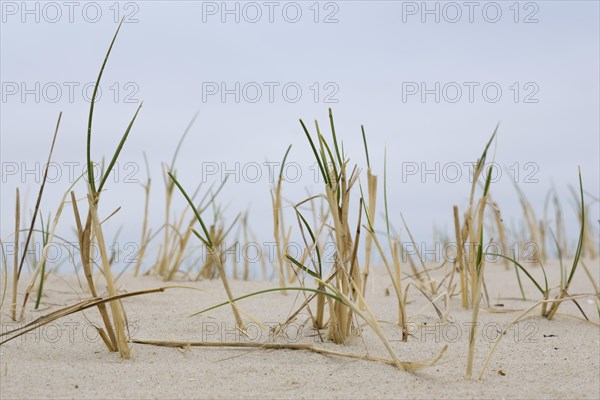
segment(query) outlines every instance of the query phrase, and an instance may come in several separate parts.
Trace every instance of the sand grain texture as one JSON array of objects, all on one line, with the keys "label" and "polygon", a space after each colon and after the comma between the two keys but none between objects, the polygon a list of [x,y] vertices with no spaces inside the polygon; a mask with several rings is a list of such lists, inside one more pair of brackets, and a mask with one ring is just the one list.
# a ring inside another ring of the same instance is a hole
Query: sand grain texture
[{"label": "sand grain texture", "polygon": [[[461,398],[600,398],[600,332],[598,326],[569,316],[580,316],[573,304],[563,304],[553,322],[542,319],[537,310],[506,335],[493,358],[483,380],[464,379],[468,342],[468,323],[472,313],[461,309],[459,296],[447,302],[451,323],[441,326],[434,310],[416,290],[411,289],[407,310],[413,332],[407,343],[403,343],[398,328],[385,322],[381,324],[402,361],[432,358],[447,343],[448,350],[438,365],[417,373],[405,373],[385,364],[317,354],[305,351],[221,348],[197,348],[179,349],[133,344],[133,359],[121,362],[117,354],[108,352],[90,324],[81,313],[39,329],[0,347],[0,398],[5,399],[42,398],[114,399],[157,398]],[[284,295],[273,293],[240,302],[242,309],[266,324],[265,329],[247,319],[250,338],[243,338],[236,330],[230,307],[223,307],[202,316],[188,318],[189,314],[226,299],[221,283],[217,280],[194,283],[180,281],[175,284],[197,287],[203,291],[177,289],[122,301],[130,324],[131,338],[139,339],[208,341],[305,342],[333,350],[389,358],[374,332],[367,327],[346,346],[322,343],[309,326],[302,327],[308,316],[305,312],[286,330],[286,335],[273,338],[269,328],[285,320],[300,302],[295,293]],[[492,303],[504,304],[499,309],[525,309],[534,303],[508,299],[519,296],[514,271],[499,265],[487,266],[486,279]],[[27,321],[86,297],[74,276],[51,276],[47,282],[42,311],[28,312]],[[498,329],[516,316],[517,312],[495,313],[482,310],[474,370],[478,374]],[[393,295],[386,295],[390,280],[382,271],[376,271],[370,281],[368,300],[381,321],[394,322],[398,311]],[[122,292],[172,285],[150,276],[135,279],[124,275],[117,283]],[[275,286],[273,282],[250,282],[232,281],[232,290],[236,296]],[[578,271],[570,293],[591,293],[593,289],[583,271]],[[582,299],[581,304],[595,322],[599,319],[593,302]],[[85,317],[96,323],[100,321],[97,309],[85,311]],[[523,282],[531,299],[540,298],[529,282]],[[2,330],[15,326],[3,315]],[[556,277],[557,267],[549,267],[550,278]],[[595,273],[598,277],[598,261],[590,261]],[[428,323],[417,330],[417,323]],[[443,299],[438,305],[445,311]]]}]

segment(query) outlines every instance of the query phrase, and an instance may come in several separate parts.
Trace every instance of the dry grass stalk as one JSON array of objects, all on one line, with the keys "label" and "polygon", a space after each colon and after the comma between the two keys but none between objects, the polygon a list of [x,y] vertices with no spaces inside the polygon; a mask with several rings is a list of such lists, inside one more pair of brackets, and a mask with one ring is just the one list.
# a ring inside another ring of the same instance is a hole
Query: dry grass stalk
[{"label": "dry grass stalk", "polygon": [[[361,129],[367,164],[367,179],[368,201],[366,204],[368,222],[375,223],[377,192],[377,177],[372,172],[366,136],[364,126],[361,125]],[[372,235],[368,234],[365,239],[365,257],[362,280],[363,288],[362,296],[366,298],[366,291],[368,279],[370,272],[371,255],[373,240]],[[361,304],[361,309],[364,310],[366,306],[365,304]]]},{"label": "dry grass stalk", "polygon": [[[26,256],[28,247],[31,240],[40,206],[45,186],[47,180],[48,172],[58,133],[62,116],[62,112],[60,112],[57,121],[51,145],[46,164],[45,165],[42,179],[30,225],[25,242],[22,249],[22,257],[18,263],[18,267],[16,267],[18,259],[15,255],[15,262],[16,274],[14,279],[13,277],[13,301],[11,305],[11,315],[15,320],[16,316],[16,292],[18,285],[18,281],[20,277]],[[15,254],[18,255],[18,246],[19,232],[17,228],[15,235]],[[16,218],[18,214],[20,219],[20,210],[16,210]],[[20,208],[19,199],[17,199],[17,207]],[[28,297],[25,297],[24,305],[26,302]]]},{"label": "dry grass stalk", "polygon": [[165,177],[165,183],[166,187],[165,194],[165,220],[163,238],[163,243],[160,250],[156,264],[156,270],[159,276],[166,276],[168,272],[170,241],[170,232],[171,220],[170,216],[173,191],[173,183]]},{"label": "dry grass stalk", "polygon": [[582,180],[581,171],[579,168],[579,177],[580,199],[579,205],[581,226],[578,244],[575,253],[572,267],[567,280],[561,286],[560,291],[555,300],[550,306],[550,308],[545,315],[547,319],[551,320],[557,312],[563,298],[569,297],[568,291],[575,272],[580,260],[585,244],[587,227],[586,220],[586,207],[584,199],[583,185]]},{"label": "dry grass stalk", "polygon": [[[244,348],[253,348],[267,350],[302,350],[324,355],[335,356],[377,362],[397,367],[396,361],[364,355],[351,354],[317,347],[312,344],[306,343],[276,343],[236,342],[205,342],[183,341],[171,341],[155,340],[133,339],[131,343],[164,347],[169,347],[185,349],[191,347],[221,347]],[[400,361],[401,369],[408,372],[416,372],[437,364],[447,348],[443,348],[441,352],[433,358],[427,360],[408,362]]]},{"label": "dry grass stalk", "polygon": [[[377,176],[373,175],[370,166],[367,171],[368,204],[367,205],[368,219],[374,223],[376,211],[377,185]],[[373,241],[372,235],[367,235],[365,239],[365,257],[362,282],[363,286],[363,296],[365,298],[368,279],[370,272],[371,257]],[[365,305],[361,303],[361,309],[364,309]]]},{"label": "dry grass stalk", "polygon": [[2,261],[1,267],[2,269],[2,278],[1,282],[2,290],[1,288],[2,293],[0,296],[0,322],[2,319],[2,315],[3,315],[2,311],[6,297],[9,283],[8,263],[4,246],[4,242],[0,239],[0,249]]},{"label": "dry grass stalk", "polygon": [[173,261],[168,274],[164,279],[166,281],[172,280],[179,269],[187,246],[192,233],[191,229],[195,220],[191,220],[187,228],[184,232],[182,236],[174,235],[173,240],[177,242],[171,246],[172,250],[175,254],[171,253],[170,257]]},{"label": "dry grass stalk", "polygon": [[42,273],[42,282],[44,278],[43,273],[44,268],[48,255],[48,251],[54,240],[56,229],[66,203],[69,192],[72,188],[79,180],[82,176],[79,176],[63,195],[60,202],[51,226],[46,234],[47,235],[40,259],[36,264],[30,281],[26,288],[24,295],[22,311],[21,315],[24,316],[25,307],[30,295],[34,288],[35,283],[39,274]]},{"label": "dry grass stalk", "polygon": [[[392,258],[393,265],[389,262],[387,257],[371,224],[370,218],[368,218],[369,227],[368,232],[374,243],[382,259],[387,272],[392,282],[398,304],[398,324],[402,331],[402,340],[407,342],[408,336],[406,310],[406,292],[403,294],[401,283],[401,267],[400,258],[401,254],[399,237],[393,240],[389,230],[389,221],[388,216],[387,201],[385,201],[386,220],[386,224],[388,228],[387,233],[387,239],[389,248]],[[386,179],[384,173],[384,191]],[[367,307],[366,302],[363,306]],[[367,215],[369,214],[367,210]]]},{"label": "dry grass stalk", "polygon": [[95,297],[81,301],[73,305],[62,308],[40,317],[24,325],[14,329],[0,332],[0,338],[5,337],[0,343],[2,345],[19,337],[31,331],[53,322],[61,318],[95,307],[114,301],[120,301],[121,299],[148,294],[163,292],[168,289],[178,288],[183,289],[188,289],[199,290],[195,288],[182,286],[169,286],[120,294],[110,297]]},{"label": "dry grass stalk", "polygon": [[[360,297],[363,290],[362,277],[358,264],[357,255],[360,232],[360,221],[362,214],[362,198],[359,203],[358,216],[359,222],[354,239],[350,231],[349,219],[352,189],[358,178],[358,171],[355,167],[348,177],[346,171],[348,160],[343,161],[339,149],[331,109],[329,115],[333,140],[333,146],[329,146],[322,135],[317,122],[315,120],[319,149],[318,151],[302,119],[300,123],[308,140],[318,165],[325,184],[325,191],[320,197],[324,198],[331,221],[330,228],[335,247],[335,251],[333,255],[333,265],[329,273],[333,283],[327,286],[340,293],[351,301]],[[329,312],[328,331],[328,338],[336,343],[346,343],[352,330],[352,319],[355,312],[346,302],[335,301],[328,297]],[[317,252],[318,264],[311,258],[317,272],[313,272],[298,261],[287,255],[286,256],[296,267],[300,268],[315,278],[320,286],[318,292],[324,293],[325,282],[330,280],[324,278],[320,254],[319,236],[315,236],[308,223],[296,207],[297,215],[309,232],[313,241],[314,248]],[[324,313],[324,304],[318,301],[315,327],[319,330]],[[300,203],[309,201],[320,196],[313,196]],[[335,157],[330,149],[335,148]]]},{"label": "dry grass stalk", "polygon": [[597,245],[594,240],[595,237],[594,232],[591,227],[593,226],[592,221],[588,218],[591,214],[589,209],[594,202],[591,202],[584,206],[586,210],[582,210],[582,206],[577,200],[577,194],[572,190],[575,201],[577,205],[577,212],[579,221],[582,226],[584,226],[583,237],[583,241],[582,256],[592,259],[598,258],[598,254]]},{"label": "dry grass stalk", "polygon": [[[328,219],[329,214],[322,211],[321,216],[321,221],[314,234],[301,212],[300,207],[304,204],[310,202],[313,215],[315,215],[315,210],[313,200],[322,199],[322,195],[317,196],[313,196],[303,200],[294,206],[298,224],[304,242],[306,246],[299,261],[295,261],[288,254],[286,257],[293,262],[302,265],[306,265],[307,260],[310,260],[311,264],[315,266],[316,271],[315,276],[321,279],[323,276],[323,268],[321,255],[324,250],[323,245],[319,240],[325,228],[329,229],[326,222]],[[301,307],[296,312],[292,314],[294,316],[306,307],[310,311],[310,307],[307,307],[309,302],[315,297],[317,298],[317,312],[313,319],[314,328],[318,330],[325,328],[324,316],[325,296],[320,293],[315,293],[305,300]],[[308,243],[306,236],[305,227],[308,232],[312,240],[312,244]],[[324,284],[318,283],[318,291],[325,291]],[[304,285],[302,278],[297,272],[295,275],[302,285]],[[331,281],[335,276],[331,274],[327,281]],[[316,260],[312,253],[316,252]],[[318,220],[315,217],[314,222]],[[291,322],[291,319],[285,323]]]},{"label": "dry grass stalk", "polygon": [[[108,292],[109,296],[117,296],[117,291],[114,282],[108,255],[105,244],[103,231],[98,216],[96,206],[91,194],[88,197],[89,211],[92,222],[92,237],[96,238],[97,243],[101,258],[104,276],[106,280]],[[111,309],[114,325],[116,337],[116,346],[121,358],[128,359],[132,356],[125,334],[125,316],[120,302],[116,300],[109,303]]]},{"label": "dry grass stalk", "polygon": [[[476,263],[477,257],[477,248],[476,244],[481,242],[477,236],[478,232],[474,231],[474,226],[477,216],[477,209],[473,209],[477,184],[484,171],[485,164],[489,148],[498,130],[498,125],[497,125],[482,154],[476,163],[473,173],[468,205],[464,217],[464,221],[456,242],[461,244],[462,261],[463,265],[460,271],[464,271],[465,277],[461,277],[461,291],[469,294],[467,308],[475,303],[476,294],[474,289],[477,284],[477,267]],[[488,170],[488,179],[491,175],[491,167]],[[455,225],[458,221],[458,217],[455,216]]]},{"label": "dry grass stalk", "polygon": [[171,238],[169,226],[171,226],[171,206],[173,195],[174,184],[167,174],[171,173],[175,173],[175,164],[180,150],[183,143],[199,114],[198,111],[192,118],[188,124],[177,145],[170,165],[163,164],[163,175],[165,186],[165,217],[163,243],[159,252],[155,266],[155,271],[159,276],[166,277],[172,273],[169,267],[173,249],[171,249],[171,245],[177,238]]},{"label": "dry grass stalk", "polygon": [[491,170],[489,171],[483,195],[479,201],[477,209],[477,217],[473,220],[477,222],[477,230],[471,230],[471,245],[477,249],[478,253],[476,263],[472,271],[474,279],[472,282],[472,324],[470,328],[469,341],[469,348],[467,362],[466,375],[469,379],[472,375],[473,362],[476,340],[477,324],[482,291],[485,259],[483,256],[483,244],[482,240],[484,224],[485,210],[487,203],[487,196],[491,174]]},{"label": "dry grass stalk", "polygon": [[[389,241],[394,260],[394,273],[374,232],[372,219],[374,214],[361,197],[359,203],[358,224],[354,238],[350,232],[349,218],[352,188],[359,178],[356,166],[348,178],[347,171],[348,160],[343,160],[338,146],[332,114],[330,109],[330,119],[333,142],[331,146],[325,141],[316,122],[319,151],[315,145],[304,123],[300,121],[317,161],[325,183],[325,193],[319,196],[325,199],[331,222],[328,226],[335,245],[332,268],[327,279],[323,275],[318,243],[319,235],[314,235],[308,224],[296,207],[299,218],[308,230],[314,243],[313,247],[317,250],[318,263],[310,258],[317,272],[313,272],[299,262],[288,256],[295,265],[307,272],[317,280],[319,287],[316,292],[326,298],[329,306],[328,338],[336,343],[346,343],[352,332],[352,319],[355,314],[366,321],[378,335],[394,359],[398,360],[378,325],[363,296],[365,274],[360,271],[357,254],[360,237],[362,211],[364,206],[371,243],[375,243],[383,258],[397,293],[399,304],[399,322],[402,327],[406,320],[400,281],[399,242]],[[370,174],[370,204],[375,204],[376,178]],[[317,321],[321,319],[322,313],[318,302]],[[332,291],[336,296],[325,296],[326,290]],[[298,204],[318,198],[314,196]],[[407,331],[403,328],[403,340]],[[316,327],[321,325],[317,322]],[[335,150],[335,155],[331,149]]]},{"label": "dry grass stalk", "polygon": [[466,266],[464,261],[464,257],[463,253],[464,249],[464,245],[462,241],[462,237],[460,229],[460,223],[459,210],[457,205],[453,205],[453,211],[454,221],[456,242],[457,246],[457,250],[455,262],[458,264],[458,270],[460,275],[461,297],[461,303],[464,309],[468,309],[469,303],[469,299],[467,275]]},{"label": "dry grass stalk", "polygon": [[[355,266],[356,252],[352,251],[353,243],[348,222],[348,218],[350,198],[350,190],[358,175],[352,175],[349,181],[346,180],[346,164],[343,163],[340,173],[341,185],[334,183],[332,187],[327,187],[326,194],[334,224],[334,233],[336,245],[336,251],[334,257],[334,270],[336,285],[342,294],[349,294],[351,290],[350,279],[354,280],[358,287],[362,288],[360,275],[353,273],[359,269]],[[348,307],[338,302],[330,302],[330,319],[328,335],[335,343],[345,343],[349,336],[352,313]],[[342,204],[338,206],[337,197],[339,192]],[[359,215],[363,211],[359,208]],[[356,242],[357,241],[359,232],[357,232]]]},{"label": "dry grass stalk", "polygon": [[[284,217],[282,205],[282,186],[284,179],[283,173],[286,160],[291,149],[291,144],[285,152],[275,187],[271,191],[273,222],[273,233],[275,241],[277,257],[276,262],[276,267],[280,288],[284,288],[286,285],[286,264],[283,248],[287,248],[290,233],[286,234],[285,229]],[[291,278],[295,275],[291,273],[287,275]],[[282,295],[288,292],[282,291]]]},{"label": "dry grass stalk", "polygon": [[[428,269],[425,264],[420,252],[419,246],[415,241],[402,214],[401,213],[401,218],[404,226],[415,249],[415,252],[420,262],[423,271],[416,272],[416,276],[419,282],[423,289],[425,289],[428,283],[431,291],[431,294],[436,295],[436,287],[435,283],[431,278]],[[421,277],[424,272],[426,280]]]},{"label": "dry grass stalk", "polygon": [[147,180],[146,184],[142,186],[145,194],[143,222],[141,234],[140,245],[140,250],[138,254],[136,264],[134,268],[134,276],[138,276],[142,262],[143,262],[147,248],[149,244],[152,233],[148,226],[149,205],[151,188],[151,181],[147,159],[144,153],[144,159],[146,164],[147,172]]},{"label": "dry grass stalk", "polygon": [[37,215],[38,215],[45,186],[47,179],[49,167],[51,162],[54,149],[59,129],[62,116],[62,112],[60,112],[57,121],[51,145],[46,164],[45,163],[44,171],[33,214],[30,226],[25,243],[22,250],[22,256],[20,261],[17,275],[20,276],[23,266],[24,261],[27,254],[27,250],[32,236],[35,225]]},{"label": "dry grass stalk", "polygon": [[[74,192],[71,191],[71,202],[73,209],[77,230],[82,268],[92,297],[97,298],[98,294],[95,287],[93,276],[93,258],[91,254],[92,242],[91,228],[92,219],[89,213],[84,227],[81,222],[80,214],[78,209],[77,202]],[[104,324],[106,332],[101,329],[98,330],[102,337],[108,337],[109,340],[104,340],[110,352],[117,351],[117,340],[105,303],[99,303],[98,309]]]},{"label": "dry grass stalk", "polygon": [[199,238],[209,251],[209,255],[212,254],[218,255],[214,258],[217,269],[225,290],[235,318],[237,328],[242,332],[244,332],[244,324],[237,307],[233,300],[234,299],[229,285],[228,280],[221,257],[220,250],[215,244],[212,237],[207,228],[201,216],[201,211],[195,207],[194,203],[185,190],[178,181],[172,172],[168,172],[169,177],[173,183],[180,191],[193,211],[197,221],[201,226],[204,236],[192,229],[192,232]]},{"label": "dry grass stalk", "polygon": [[[508,249],[509,249],[506,232],[503,219],[502,220],[501,212],[497,204],[491,200],[491,196],[490,195],[491,208],[494,215],[494,219],[497,230],[498,235],[498,239],[500,247],[500,254],[508,254]],[[508,270],[511,267],[507,259],[501,259],[506,269]]]},{"label": "dry grass stalk", "polygon": [[233,297],[232,292],[229,285],[227,277],[222,260],[223,259],[219,256],[215,257],[216,265],[218,269],[219,277],[220,275],[225,290],[229,300],[231,304],[232,309],[236,322],[236,327],[242,332],[244,332],[244,324],[237,307],[234,302],[232,302]]},{"label": "dry grass stalk", "polygon": [[19,276],[18,269],[19,258],[18,257],[19,253],[20,223],[20,196],[19,189],[17,186],[16,191],[15,221],[14,242],[14,267],[13,274],[12,297],[10,309],[11,318],[16,322],[17,300],[18,280]]},{"label": "dry grass stalk", "polygon": [[[215,224],[211,225],[209,229],[209,233],[212,241],[212,247],[208,247],[207,250],[206,260],[204,264],[200,269],[198,275],[196,276],[196,280],[205,279],[214,279],[221,273],[220,271],[219,264],[223,266],[223,270],[226,260],[226,254],[231,251],[235,251],[237,244],[233,243],[228,249],[226,246],[226,239],[228,235],[237,223],[239,219],[240,215],[236,217],[230,226],[226,228],[221,221],[222,217],[221,214],[218,210],[215,214]],[[191,223],[186,235],[191,231],[192,225]]]},{"label": "dry grass stalk", "polygon": [[[172,231],[171,238],[169,243],[164,243],[161,247],[161,257],[166,257],[165,263],[168,273],[164,276],[164,280],[167,281],[174,279],[175,275],[180,269],[188,247],[193,225],[197,222],[196,215],[192,216],[189,221],[185,229],[184,224],[188,209],[187,207],[182,213],[178,220],[167,227]],[[219,207],[214,205],[216,198],[226,183],[227,177],[213,194],[212,185],[200,201],[197,207],[200,213],[203,213],[206,209],[212,205],[215,209],[214,223],[211,227],[211,236],[214,240],[217,247],[221,248],[225,241],[227,235],[237,222],[239,215],[226,231],[223,225],[221,213]],[[211,251],[209,255],[197,276],[196,281],[202,278],[209,279],[213,279],[217,277],[218,272]],[[192,196],[191,200],[195,199],[203,184],[199,184]]]},{"label": "dry grass stalk", "polygon": [[[241,221],[242,228],[243,232],[243,243],[250,243],[250,231],[248,221],[248,211],[246,211]],[[242,252],[241,254],[243,258],[243,274],[242,279],[246,281],[250,278],[250,274],[249,255],[247,253],[247,248],[245,248],[246,252]]]}]

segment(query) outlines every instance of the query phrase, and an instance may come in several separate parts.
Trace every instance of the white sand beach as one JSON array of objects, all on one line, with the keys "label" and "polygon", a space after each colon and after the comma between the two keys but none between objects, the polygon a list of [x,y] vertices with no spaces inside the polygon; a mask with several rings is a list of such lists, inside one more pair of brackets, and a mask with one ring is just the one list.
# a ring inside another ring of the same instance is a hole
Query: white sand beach
[{"label": "white sand beach", "polygon": [[[99,399],[174,398],[357,398],[593,398],[600,398],[600,333],[594,300],[583,299],[578,302],[593,322],[585,322],[573,302],[563,303],[552,321],[540,317],[539,307],[507,332],[480,381],[477,376],[500,329],[535,302],[521,301],[514,270],[506,270],[501,264],[489,264],[485,273],[492,311],[484,305],[480,315],[473,378],[465,379],[465,372],[471,311],[462,309],[459,298],[440,299],[435,302],[448,321],[441,323],[436,311],[417,290],[409,289],[407,310],[411,335],[404,343],[396,325],[397,308],[387,274],[377,269],[369,286],[367,299],[398,356],[405,362],[433,358],[446,344],[449,348],[436,365],[413,374],[379,362],[318,354],[308,351],[218,347],[191,347],[182,349],[132,344],[132,358],[125,361],[107,350],[91,324],[101,322],[96,308],[61,319],[0,346],[0,395],[4,399],[45,398]],[[226,306],[192,318],[188,315],[226,299],[220,280],[196,282],[166,282],[151,276],[135,278],[125,275],[117,282],[121,292],[175,285],[198,288],[194,290],[173,288],[160,293],[122,300],[129,323],[130,339],[211,342],[310,343],[317,347],[357,355],[390,358],[377,336],[366,325],[345,346],[322,341],[311,327],[308,314],[304,311],[278,336],[271,332],[299,306],[304,295],[291,292],[286,295],[270,293],[240,301],[241,309],[257,321],[243,315],[247,326],[247,338],[236,331],[231,309]],[[86,297],[74,275],[48,277],[46,293],[39,311],[26,311],[26,322]],[[274,282],[231,281],[232,289],[236,296],[275,286]],[[582,269],[576,275],[571,289],[572,294],[593,293],[594,288]],[[540,296],[529,282],[523,282],[528,298],[536,301]],[[557,263],[548,268],[550,283],[558,279]],[[3,314],[3,333],[15,325]],[[598,260],[590,260],[587,264],[598,277]],[[541,274],[540,267],[530,269],[537,276]]]}]

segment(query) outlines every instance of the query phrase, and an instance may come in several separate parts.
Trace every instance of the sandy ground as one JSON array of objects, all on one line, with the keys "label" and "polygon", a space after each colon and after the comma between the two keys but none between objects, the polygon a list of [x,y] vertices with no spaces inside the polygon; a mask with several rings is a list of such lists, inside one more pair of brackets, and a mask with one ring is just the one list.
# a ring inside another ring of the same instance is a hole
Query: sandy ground
[{"label": "sandy ground", "polygon": [[[539,316],[539,308],[505,335],[482,380],[465,379],[468,333],[471,312],[462,310],[459,297],[437,301],[440,309],[449,315],[449,322],[442,326],[434,309],[418,291],[410,288],[408,311],[412,336],[405,344],[393,322],[397,320],[397,304],[384,271],[376,271],[370,283],[368,298],[400,359],[418,360],[432,357],[447,343],[448,349],[439,364],[417,373],[407,373],[381,363],[317,354],[305,351],[219,348],[189,348],[185,350],[133,344],[133,359],[124,361],[107,351],[91,324],[100,321],[96,308],[68,317],[32,332],[0,347],[0,397],[4,399],[21,398],[128,398],[530,398],[600,398],[600,333],[596,308],[592,298],[579,302],[595,324],[583,321],[573,303],[563,303],[555,320],[547,321]],[[202,290],[173,289],[162,293],[123,300],[132,338],[193,341],[240,341],[293,343],[306,342],[337,351],[381,357],[389,356],[378,339],[367,326],[345,346],[323,343],[309,326],[302,327],[308,317],[304,312],[281,336],[273,337],[270,328],[285,320],[301,301],[293,292],[285,296],[275,292],[240,302],[244,310],[264,323],[264,328],[247,318],[249,337],[245,338],[235,331],[230,307],[222,307],[203,316],[187,317],[193,312],[217,303],[225,297],[220,280],[194,283],[182,282],[175,283]],[[477,375],[499,329],[534,302],[520,300],[514,270],[507,271],[500,265],[488,265],[486,275],[491,304],[504,304],[494,308],[500,312],[481,311],[475,366]],[[27,311],[26,322],[63,306],[72,304],[86,297],[74,276],[51,276],[46,285],[46,294],[40,311]],[[128,291],[165,286],[165,282],[150,276],[135,278],[124,276],[117,282],[121,290]],[[239,295],[274,286],[272,282],[237,282],[231,282],[234,293]],[[571,293],[593,293],[593,287],[583,270],[578,270]],[[528,297],[539,300],[539,295],[530,283],[524,282]],[[3,332],[15,326],[2,311]],[[557,283],[557,266],[549,266],[551,284]],[[598,260],[586,262],[598,280]],[[535,274],[540,275],[540,268],[532,268]]]}]

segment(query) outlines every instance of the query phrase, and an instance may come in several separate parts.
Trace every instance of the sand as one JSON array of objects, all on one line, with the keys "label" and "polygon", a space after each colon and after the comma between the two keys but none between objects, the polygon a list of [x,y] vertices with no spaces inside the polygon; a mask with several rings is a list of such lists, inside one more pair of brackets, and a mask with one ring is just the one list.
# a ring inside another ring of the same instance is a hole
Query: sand
[{"label": "sand", "polygon": [[[600,333],[596,307],[592,299],[579,302],[594,323],[583,321],[573,303],[564,303],[553,321],[540,318],[538,309],[505,335],[482,380],[465,378],[468,332],[472,312],[462,310],[459,297],[438,301],[439,308],[449,315],[449,323],[441,325],[434,309],[417,290],[410,289],[408,311],[412,335],[405,344],[396,326],[397,306],[386,273],[376,270],[369,286],[368,299],[401,360],[419,360],[433,357],[446,343],[449,347],[439,364],[416,373],[408,373],[381,363],[317,354],[306,351],[218,348],[169,348],[132,344],[133,359],[123,361],[105,348],[91,324],[100,322],[96,308],[68,317],[19,338],[0,347],[0,398],[5,399],[43,398],[112,399],[162,398],[448,398],[600,398]],[[264,323],[264,328],[247,317],[249,338],[245,338],[235,331],[231,309],[225,306],[203,316],[187,317],[192,313],[225,299],[220,281],[166,283],[152,275],[135,278],[125,275],[118,280],[119,290],[130,291],[175,284],[201,289],[197,290],[176,289],[123,301],[133,339],[197,341],[236,341],[306,343],[343,352],[380,357],[389,357],[376,335],[367,326],[345,346],[322,342],[306,322],[309,315],[303,312],[282,336],[273,337],[270,328],[285,320],[301,301],[294,292],[284,295],[273,293],[240,302],[243,310]],[[534,302],[520,300],[514,270],[505,270],[503,265],[487,266],[486,279],[492,304],[500,304],[494,313],[485,308],[481,312],[474,372],[478,374],[499,329]],[[49,276],[41,311],[27,311],[26,322],[86,297],[74,275]],[[236,296],[271,287],[275,283],[231,281],[232,290]],[[593,293],[594,289],[583,270],[578,270],[571,293]],[[524,282],[528,298],[539,299],[539,295],[530,283]],[[7,317],[5,304],[2,319],[3,332],[15,325]],[[557,267],[555,262],[549,269],[551,284],[558,283]],[[586,262],[598,279],[599,268],[596,260]],[[540,275],[540,268],[532,268],[535,274]]]}]

